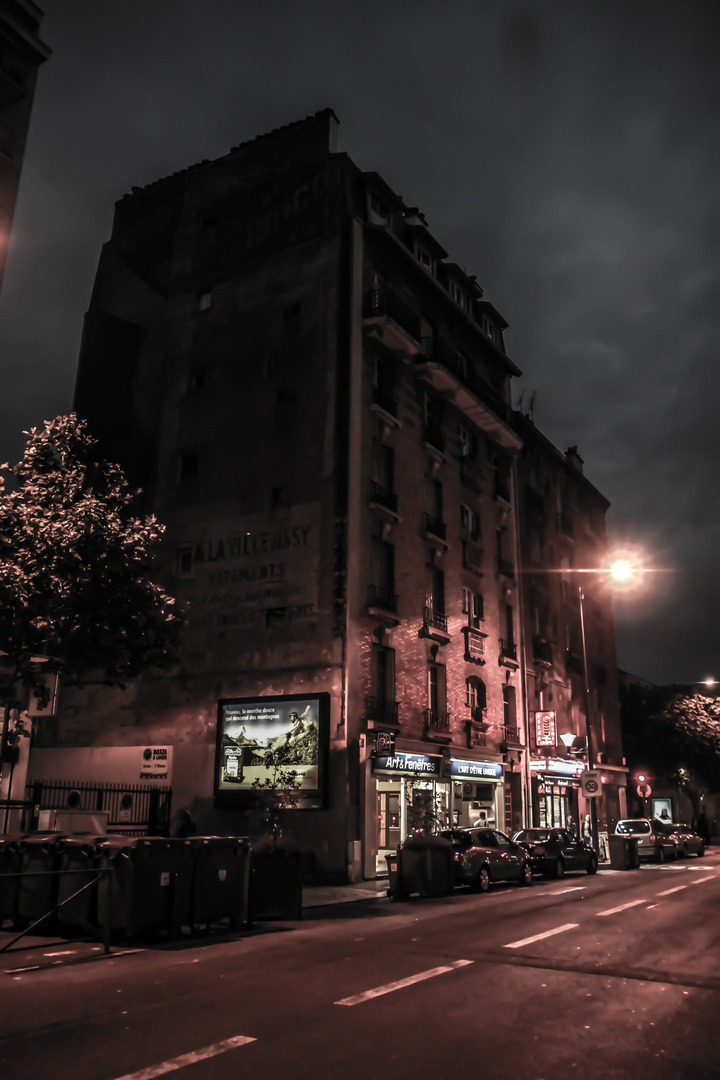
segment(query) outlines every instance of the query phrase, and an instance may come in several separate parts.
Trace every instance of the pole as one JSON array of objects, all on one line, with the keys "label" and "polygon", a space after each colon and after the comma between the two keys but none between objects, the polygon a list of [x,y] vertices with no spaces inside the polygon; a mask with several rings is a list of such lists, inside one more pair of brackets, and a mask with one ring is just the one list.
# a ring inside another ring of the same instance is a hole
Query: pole
[{"label": "pole", "polygon": [[[578,589],[583,660],[584,679],[586,699],[586,711],[585,715],[586,725],[587,765],[589,770],[594,769],[594,759],[592,737],[591,706],[591,696],[589,680],[584,615],[584,596],[581,584]],[[596,797],[590,797],[591,826],[592,847],[599,853],[599,844],[597,806]]]}]

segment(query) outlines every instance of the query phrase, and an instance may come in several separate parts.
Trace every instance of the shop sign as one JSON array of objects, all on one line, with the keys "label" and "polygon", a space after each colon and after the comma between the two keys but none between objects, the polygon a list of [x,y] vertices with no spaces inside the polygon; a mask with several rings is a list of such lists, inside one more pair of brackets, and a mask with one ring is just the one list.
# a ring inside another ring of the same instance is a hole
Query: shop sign
[{"label": "shop sign", "polygon": [[389,732],[377,731],[375,734],[375,751],[374,756],[393,756],[395,752],[395,732]]},{"label": "shop sign", "polygon": [[569,761],[561,759],[542,759],[530,761],[530,769],[533,771],[540,771],[551,774],[569,776],[578,776],[583,772],[585,767],[582,763]]},{"label": "shop sign", "polygon": [[501,780],[503,776],[503,766],[501,762],[482,762],[466,760],[452,759],[451,764],[451,777],[458,779],[476,778]]},{"label": "shop sign", "polygon": [[555,711],[549,711],[543,712],[535,711],[536,739],[537,746],[556,746],[556,715]]},{"label": "shop sign", "polygon": [[373,773],[392,773],[396,774],[439,778],[441,774],[442,758],[434,755],[416,754],[397,752],[390,755],[379,755],[373,760],[372,769]]}]

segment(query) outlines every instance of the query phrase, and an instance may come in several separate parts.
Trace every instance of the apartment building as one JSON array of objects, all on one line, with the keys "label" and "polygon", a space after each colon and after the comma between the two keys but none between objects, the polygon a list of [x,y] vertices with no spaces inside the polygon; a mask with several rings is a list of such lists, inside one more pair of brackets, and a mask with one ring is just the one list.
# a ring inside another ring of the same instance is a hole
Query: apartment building
[{"label": "apartment building", "polygon": [[[364,172],[336,148],[337,119],[328,110],[235,147],[229,154],[135,190],[117,203],[111,238],[103,248],[84,331],[74,404],[144,492],[145,507],[167,525],[161,574],[188,612],[182,663],[172,677],[144,679],[123,693],[98,685],[64,692],[51,735],[34,754],[30,773],[50,778],[69,754],[76,767],[93,748],[119,752],[143,744],[169,751],[174,806],[188,808],[202,831],[245,832],[255,784],[294,773],[298,806],[292,815],[296,838],[327,876],[373,877],[385,871],[385,854],[422,821],[520,827],[538,814],[537,744],[528,740],[528,715],[550,710],[546,676],[526,654],[530,610],[523,600],[525,547],[532,550],[533,519],[517,509],[520,478],[532,465],[536,436],[511,408],[510,383],[519,370],[504,348],[506,322],[471,275],[452,262],[419,209],[409,205],[376,173]],[[604,616],[597,630],[608,669],[614,672],[612,625]],[[557,673],[570,703],[578,699],[563,658]],[[569,473],[566,457],[541,440],[557,472]],[[608,504],[580,479],[599,521]]]},{"label": "apartment building", "polygon": [[43,12],[32,0],[0,0],[0,289],[2,284],[33,102],[39,67],[50,57],[51,51],[39,36]]}]

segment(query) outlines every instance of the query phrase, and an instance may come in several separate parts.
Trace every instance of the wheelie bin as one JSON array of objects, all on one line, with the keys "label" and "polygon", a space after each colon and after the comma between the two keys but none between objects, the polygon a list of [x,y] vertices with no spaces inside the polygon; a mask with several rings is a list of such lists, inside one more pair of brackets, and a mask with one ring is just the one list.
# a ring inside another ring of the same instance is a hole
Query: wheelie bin
[{"label": "wheelie bin", "polygon": [[[58,876],[54,873],[47,873],[58,869],[60,856],[60,844],[63,838],[63,834],[29,834],[19,841],[18,847],[20,864],[19,868],[21,875],[19,882],[17,916],[23,922],[32,923],[53,911],[56,903],[58,884]],[[44,929],[49,929],[54,920],[48,918],[44,924]]]},{"label": "wheelie bin", "polygon": [[637,869],[639,865],[638,841],[634,838],[611,834],[608,838],[611,869],[618,870]]},{"label": "wheelie bin", "polygon": [[0,928],[6,920],[16,921],[20,878],[16,876],[2,876],[19,874],[20,861],[18,845],[22,836],[4,835],[0,837]]},{"label": "wheelie bin", "polygon": [[248,898],[250,863],[250,842],[245,837],[190,837],[190,843],[193,853],[193,873],[189,921],[192,926],[207,925],[218,919],[229,918],[232,925],[237,925],[248,918]]},{"label": "wheelie bin", "polygon": [[192,848],[188,839],[153,837],[118,837],[103,839],[98,846],[98,867],[106,871],[100,875],[98,886],[98,922],[112,933],[121,932],[130,938],[163,930],[173,933],[189,922],[189,907],[192,878]]},{"label": "wheelie bin", "polygon": [[67,837],[58,843],[59,853],[58,870],[67,872],[58,876],[57,902],[59,906],[57,914],[58,927],[62,931],[75,931],[97,925],[97,885],[98,843],[104,838],[78,837]]}]

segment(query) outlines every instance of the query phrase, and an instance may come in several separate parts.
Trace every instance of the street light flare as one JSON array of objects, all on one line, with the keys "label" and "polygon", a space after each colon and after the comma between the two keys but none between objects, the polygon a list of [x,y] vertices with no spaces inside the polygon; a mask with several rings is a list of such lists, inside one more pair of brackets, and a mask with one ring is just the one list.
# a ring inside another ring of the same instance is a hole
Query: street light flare
[{"label": "street light flare", "polygon": [[625,559],[618,559],[610,565],[609,570],[610,575],[615,581],[622,582],[626,582],[631,579],[635,571],[630,562]]}]

